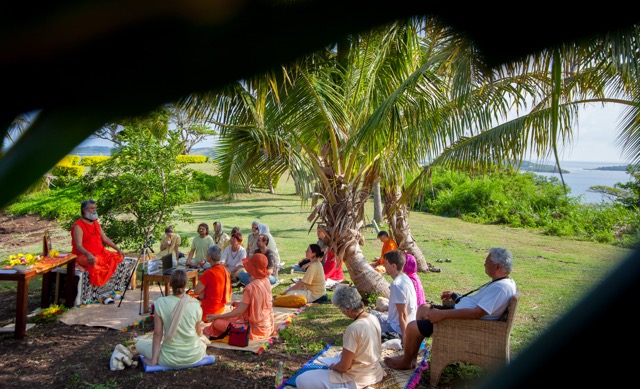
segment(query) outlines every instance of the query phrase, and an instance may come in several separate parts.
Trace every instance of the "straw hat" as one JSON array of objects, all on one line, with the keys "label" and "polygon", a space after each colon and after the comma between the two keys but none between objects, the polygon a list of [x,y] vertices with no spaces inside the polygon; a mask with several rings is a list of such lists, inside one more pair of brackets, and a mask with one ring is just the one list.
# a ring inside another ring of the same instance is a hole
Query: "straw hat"
[{"label": "straw hat", "polygon": [[267,278],[271,273],[267,270],[268,260],[264,254],[258,253],[252,255],[252,257],[243,259],[243,265],[246,271],[255,279]]}]

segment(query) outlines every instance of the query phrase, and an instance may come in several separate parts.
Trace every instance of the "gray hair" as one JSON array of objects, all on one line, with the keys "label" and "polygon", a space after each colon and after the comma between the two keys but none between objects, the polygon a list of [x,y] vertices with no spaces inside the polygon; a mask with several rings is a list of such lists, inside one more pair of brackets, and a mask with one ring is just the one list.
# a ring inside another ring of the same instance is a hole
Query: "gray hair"
[{"label": "gray hair", "polygon": [[255,221],[252,221],[251,225],[257,227],[259,226],[260,222],[257,220],[253,220]]},{"label": "gray hair", "polygon": [[90,198],[91,199],[89,199],[82,201],[81,206],[81,215],[84,210],[85,209],[91,204],[96,204],[96,201]]},{"label": "gray hair", "polygon": [[489,258],[492,263],[501,265],[504,270],[508,273],[512,272],[513,264],[513,260],[512,253],[508,250],[504,248],[498,247],[494,247],[489,250]]},{"label": "gray hair", "polygon": [[364,307],[361,297],[358,291],[355,287],[351,287],[346,285],[339,285],[335,290],[332,297],[332,304],[342,310],[356,311]]},{"label": "gray hair", "polygon": [[210,245],[207,250],[207,255],[211,257],[213,261],[217,262],[221,260],[222,252],[221,248],[217,245],[213,244],[215,245]]}]

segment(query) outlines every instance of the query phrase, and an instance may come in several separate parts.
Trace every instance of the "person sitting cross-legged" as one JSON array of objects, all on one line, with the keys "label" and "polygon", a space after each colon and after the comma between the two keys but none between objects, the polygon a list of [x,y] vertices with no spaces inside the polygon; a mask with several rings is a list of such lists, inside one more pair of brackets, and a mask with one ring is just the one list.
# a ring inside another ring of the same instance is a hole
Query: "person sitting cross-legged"
[{"label": "person sitting cross-legged", "polygon": [[291,294],[304,296],[308,302],[313,302],[326,296],[326,289],[324,270],[321,261],[324,254],[318,244],[310,244],[306,251],[306,257],[310,259],[311,263],[301,280],[298,281],[289,287],[283,294]]},{"label": "person sitting cross-legged", "polygon": [[[93,199],[86,199],[81,204],[81,217],[71,226],[71,239],[72,253],[77,255],[76,264],[85,267],[89,274],[90,283],[95,286],[104,286],[116,272],[118,266],[124,259],[124,253],[104,232],[99,224],[96,203]],[[117,252],[107,250],[105,246],[112,248]]]},{"label": "person sitting cross-legged", "polygon": [[[259,234],[257,241],[257,248],[254,253],[259,253],[263,254],[267,257],[268,261],[267,269],[269,272],[268,278],[271,285],[275,285],[279,280],[275,274],[275,265],[277,260],[274,252],[268,248],[269,235]],[[249,284],[253,279],[249,273],[245,271],[238,273],[237,277],[240,282],[245,285]]]},{"label": "person sitting cross-legged", "polygon": [[387,274],[389,274],[393,280],[390,286],[389,300],[388,307],[378,310],[373,310],[370,312],[380,320],[384,339],[390,339],[402,337],[408,323],[416,318],[417,306],[417,300],[415,288],[411,280],[403,271],[406,258],[404,254],[398,250],[392,250],[384,254],[385,259],[384,266]]},{"label": "person sitting cross-legged", "polygon": [[270,272],[266,269],[268,261],[265,255],[258,253],[249,258],[243,259],[244,268],[250,274],[253,279],[245,288],[241,300],[232,302],[233,310],[220,314],[210,314],[205,318],[213,324],[203,329],[204,334],[210,337],[216,337],[221,335],[227,328],[230,323],[250,323],[250,332],[249,337],[251,340],[258,339],[265,339],[270,337],[274,330],[274,317],[272,301],[271,286],[267,278]]},{"label": "person sitting cross-legged", "polygon": [[240,246],[243,240],[241,232],[234,232],[230,239],[230,245],[225,248],[222,254],[222,263],[229,273],[231,277],[231,281],[234,283],[238,281],[238,276],[240,273],[245,271],[243,265],[242,260],[247,257],[247,253],[244,247]]},{"label": "person sitting cross-legged", "polygon": [[396,357],[385,357],[384,362],[388,367],[398,370],[414,369],[417,364],[416,358],[421,344],[425,337],[430,337],[433,332],[433,324],[447,319],[469,319],[498,320],[510,304],[511,299],[517,292],[515,281],[509,277],[513,266],[513,260],[511,252],[506,249],[496,247],[490,249],[484,263],[485,273],[491,278],[490,282],[484,285],[472,294],[468,294],[461,298],[455,293],[451,291],[443,291],[441,297],[443,301],[454,301],[453,305],[439,305],[425,304],[419,307],[416,320],[412,321],[407,325],[403,338],[403,355]]},{"label": "person sitting cross-legged", "polygon": [[396,242],[390,237],[387,231],[382,230],[377,234],[377,238],[383,243],[381,250],[381,255],[372,262],[371,265],[377,271],[381,273],[385,271],[383,267],[385,260],[385,254],[389,251],[398,249]]},{"label": "person sitting cross-legged", "polygon": [[334,292],[332,298],[332,303],[341,310],[344,315],[352,320],[343,333],[343,345],[339,361],[330,365],[328,369],[315,369],[306,371],[296,378],[296,386],[300,389],[349,388],[365,388],[381,381],[384,376],[384,372],[379,362],[382,350],[381,341],[381,330],[378,320],[367,312],[356,288],[340,284]]},{"label": "person sitting cross-legged", "polygon": [[232,287],[229,273],[221,261],[221,248],[215,244],[210,246],[207,251],[207,260],[210,266],[199,278],[199,280],[193,291],[201,302],[202,312],[202,320],[207,323],[206,316],[210,314],[224,313],[227,304],[231,302],[232,298]]},{"label": "person sitting cross-legged", "polygon": [[202,338],[202,310],[199,302],[186,293],[187,275],[183,269],[176,269],[170,276],[170,283],[173,294],[161,297],[155,301],[154,329],[152,339],[140,339],[135,346],[138,353],[145,357],[147,365],[152,366],[159,365],[178,368],[189,366],[201,360],[206,356],[206,345]]}]

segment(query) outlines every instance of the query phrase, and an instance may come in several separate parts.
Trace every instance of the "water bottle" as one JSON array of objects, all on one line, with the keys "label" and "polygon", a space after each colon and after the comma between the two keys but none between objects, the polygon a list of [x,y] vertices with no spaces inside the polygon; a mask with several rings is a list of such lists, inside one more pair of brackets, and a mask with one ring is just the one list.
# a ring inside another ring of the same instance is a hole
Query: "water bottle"
[{"label": "water bottle", "polygon": [[275,388],[277,388],[282,384],[283,380],[283,362],[281,361],[279,361],[275,378]]}]

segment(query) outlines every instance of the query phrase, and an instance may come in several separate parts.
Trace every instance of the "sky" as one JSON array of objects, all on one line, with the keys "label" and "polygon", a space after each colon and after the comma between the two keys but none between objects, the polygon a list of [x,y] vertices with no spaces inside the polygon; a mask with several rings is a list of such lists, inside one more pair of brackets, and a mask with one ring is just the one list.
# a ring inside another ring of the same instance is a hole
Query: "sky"
[{"label": "sky", "polygon": [[[580,119],[578,123],[577,131],[574,134],[574,141],[571,146],[559,151],[561,161],[584,162],[615,162],[616,165],[630,163],[622,158],[620,149],[616,145],[616,140],[617,132],[616,128],[619,121],[619,117],[623,110],[622,106],[616,105],[611,105],[603,108],[600,104],[593,104],[581,109],[579,113]],[[107,141],[96,139],[89,139],[82,144],[85,145],[110,145]],[[209,140],[196,145],[195,148],[204,147],[210,147],[212,142]]]}]

